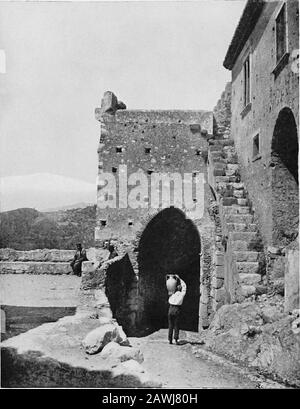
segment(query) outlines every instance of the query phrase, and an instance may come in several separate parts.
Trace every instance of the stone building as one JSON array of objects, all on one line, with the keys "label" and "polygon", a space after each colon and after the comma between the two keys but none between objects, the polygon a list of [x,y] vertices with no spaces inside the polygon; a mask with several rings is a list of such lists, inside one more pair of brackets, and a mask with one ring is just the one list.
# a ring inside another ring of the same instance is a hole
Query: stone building
[{"label": "stone building", "polygon": [[299,92],[299,71],[298,67],[299,49],[299,14],[298,1],[293,0],[279,1],[254,1],[248,0],[225,57],[224,67],[232,71],[231,134],[237,151],[242,177],[248,192],[267,254],[267,273],[270,272],[270,279],[274,281],[283,277],[285,270],[286,304],[287,309],[299,307],[299,250],[298,235],[299,213],[298,167]]},{"label": "stone building", "polygon": [[[206,111],[151,111],[127,110],[124,104],[118,101],[113,93],[105,92],[101,108],[96,109],[96,119],[100,121],[101,127],[100,141],[98,151],[99,158],[97,219],[95,235],[96,246],[100,247],[108,240],[115,242],[118,253],[126,256],[119,266],[124,273],[124,282],[130,283],[124,295],[124,304],[121,308],[120,294],[116,290],[117,282],[113,285],[107,284],[111,289],[110,303],[114,305],[115,299],[119,299],[114,312],[119,318],[127,330],[137,324],[146,327],[165,325],[167,314],[167,294],[165,290],[165,276],[169,273],[178,273],[188,283],[187,301],[183,312],[186,329],[198,330],[200,287],[200,276],[208,275],[211,262],[214,227],[208,212],[209,204],[213,198],[211,190],[207,182],[207,139],[213,135],[213,113]],[[191,197],[187,197],[185,189],[192,186]],[[160,196],[162,191],[166,191],[166,197]],[[203,254],[201,264],[199,257]]]},{"label": "stone building", "polygon": [[232,108],[231,135],[234,140],[241,167],[241,172],[257,215],[265,245],[285,246],[296,239],[298,233],[299,211],[298,188],[298,139],[299,117],[299,77],[296,60],[299,50],[298,1],[254,1],[248,0],[225,57],[224,66],[232,72]]},{"label": "stone building", "polygon": [[[100,248],[108,241],[114,242],[119,255],[92,274],[84,274],[83,285],[87,288],[91,285],[104,285],[114,315],[129,334],[139,330],[154,329],[167,325],[167,294],[165,288],[165,274],[177,273],[186,281],[188,290],[183,307],[183,329],[196,330],[207,327],[216,310],[225,303],[239,301],[255,293],[264,278],[265,265],[260,236],[244,185],[241,181],[238,163],[233,141],[230,137],[230,105],[231,86],[229,82],[213,111],[128,111],[112,92],[105,92],[101,107],[96,109],[96,118],[101,124],[99,147],[97,219],[95,233],[96,245]],[[164,188],[169,189],[171,200],[164,200],[162,195],[154,206],[153,196]],[[194,186],[190,199],[191,207],[184,199],[181,203],[175,193],[181,192],[179,196],[185,198],[185,186]],[[141,188],[141,182],[148,184],[146,189]],[[154,183],[158,174],[161,184]],[[91,282],[84,278],[92,276]],[[183,182],[181,187],[176,178]]]},{"label": "stone building", "polygon": [[[224,66],[232,71],[232,83],[228,83],[213,111],[152,111],[130,110],[111,92],[105,92],[100,108],[95,109],[96,118],[101,124],[99,147],[97,220],[95,234],[96,246],[101,247],[109,240],[116,245],[118,256],[91,274],[93,283],[104,285],[114,315],[129,334],[166,326],[167,306],[167,294],[165,288],[165,274],[178,273],[187,283],[188,291],[183,307],[184,329],[197,330],[208,326],[214,314],[223,304],[239,302],[276,287],[285,288],[287,312],[299,305],[298,244],[298,80],[297,63],[294,50],[298,48],[298,7],[296,1],[278,2],[248,1],[226,55]],[[187,187],[193,186],[189,207],[185,200]]]}]

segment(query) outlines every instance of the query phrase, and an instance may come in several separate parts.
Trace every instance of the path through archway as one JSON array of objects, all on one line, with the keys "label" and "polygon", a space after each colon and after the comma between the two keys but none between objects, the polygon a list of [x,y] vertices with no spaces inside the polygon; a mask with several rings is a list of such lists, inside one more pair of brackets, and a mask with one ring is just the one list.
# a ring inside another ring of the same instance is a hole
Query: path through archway
[{"label": "path through archway", "polygon": [[272,235],[273,243],[277,245],[286,245],[295,239],[298,233],[299,214],[298,165],[298,139],[296,123],[292,112],[289,108],[285,108],[280,111],[275,127],[272,141],[271,166],[273,167],[272,180],[272,211],[273,227]]},{"label": "path through archway", "polygon": [[187,283],[187,293],[182,307],[181,320],[181,328],[187,330],[198,331],[200,284],[200,237],[197,228],[190,219],[187,219],[181,210],[172,207],[163,210],[159,213],[149,222],[141,236],[138,248],[139,280],[139,292],[142,302],[142,316],[141,323],[144,328],[148,327],[151,331],[167,327],[168,294],[166,290],[165,279],[166,274],[176,273]]}]

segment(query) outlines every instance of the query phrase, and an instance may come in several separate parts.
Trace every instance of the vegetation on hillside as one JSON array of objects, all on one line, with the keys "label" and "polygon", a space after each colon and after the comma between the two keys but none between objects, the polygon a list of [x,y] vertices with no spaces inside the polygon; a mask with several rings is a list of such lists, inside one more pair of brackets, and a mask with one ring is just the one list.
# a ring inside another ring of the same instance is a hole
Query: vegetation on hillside
[{"label": "vegetation on hillside", "polygon": [[49,212],[40,212],[34,209],[28,208],[23,208],[0,213],[0,248],[12,248],[18,250],[30,250],[44,248],[73,249],[76,247],[76,243],[81,242],[86,247],[90,247],[94,245],[94,233],[96,213],[96,206],[87,206],[89,207]]}]

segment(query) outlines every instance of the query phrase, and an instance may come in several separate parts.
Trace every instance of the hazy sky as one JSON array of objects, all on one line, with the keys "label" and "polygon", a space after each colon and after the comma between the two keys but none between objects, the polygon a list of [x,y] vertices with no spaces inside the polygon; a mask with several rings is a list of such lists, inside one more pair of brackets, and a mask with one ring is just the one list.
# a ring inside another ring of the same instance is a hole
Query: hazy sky
[{"label": "hazy sky", "polygon": [[94,109],[99,106],[104,92],[110,90],[131,109],[213,109],[231,73],[223,68],[222,63],[234,31],[246,1],[200,0],[193,2],[49,2],[26,2],[0,3],[0,48],[6,52],[6,74],[0,74],[0,131],[1,145],[0,170],[2,176],[18,175],[45,172],[80,178],[93,183],[97,173],[97,148],[99,136],[99,124],[94,117]]}]

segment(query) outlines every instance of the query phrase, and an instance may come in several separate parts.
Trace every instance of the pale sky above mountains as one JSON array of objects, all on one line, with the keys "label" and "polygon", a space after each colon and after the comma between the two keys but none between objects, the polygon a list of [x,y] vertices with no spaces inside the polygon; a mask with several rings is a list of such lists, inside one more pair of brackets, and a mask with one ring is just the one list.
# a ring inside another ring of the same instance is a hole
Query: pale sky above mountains
[{"label": "pale sky above mountains", "polygon": [[231,74],[223,68],[222,62],[246,1],[211,0],[207,1],[174,2],[0,2],[0,49],[4,50],[6,59],[6,73],[0,73],[0,132],[1,144],[0,171],[2,176],[10,176],[47,173],[76,178],[94,184],[97,172],[97,148],[100,128],[94,117],[94,109],[99,106],[104,92],[111,89],[126,104],[128,109],[213,109]]}]

